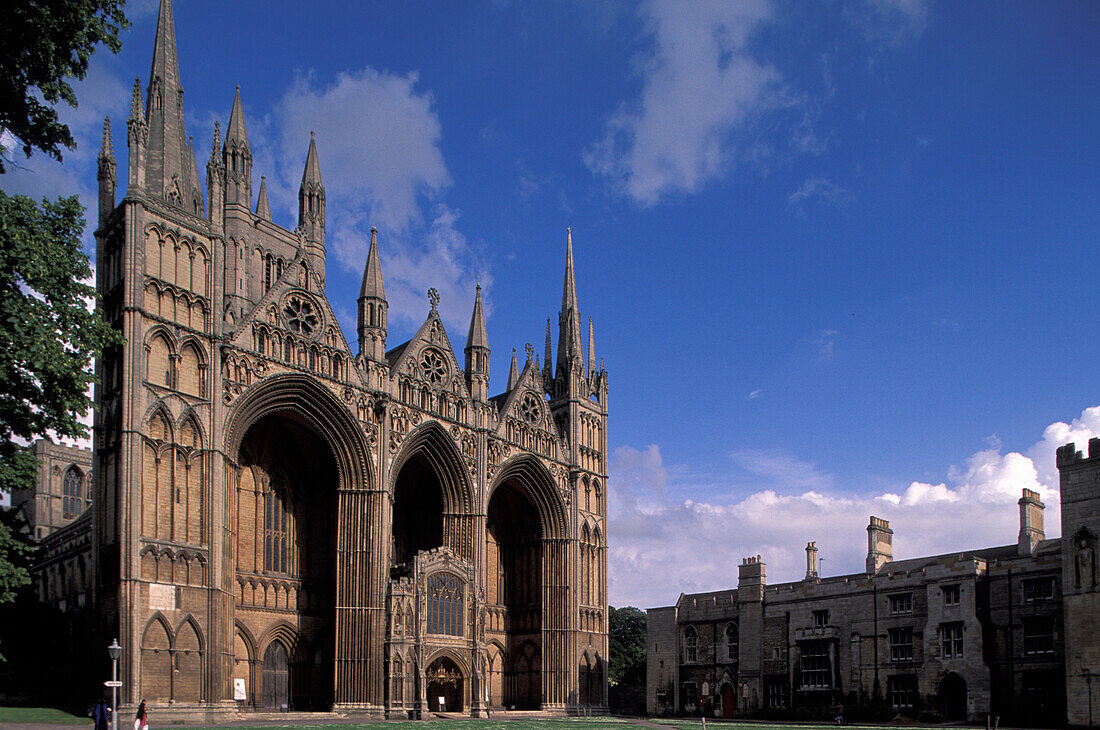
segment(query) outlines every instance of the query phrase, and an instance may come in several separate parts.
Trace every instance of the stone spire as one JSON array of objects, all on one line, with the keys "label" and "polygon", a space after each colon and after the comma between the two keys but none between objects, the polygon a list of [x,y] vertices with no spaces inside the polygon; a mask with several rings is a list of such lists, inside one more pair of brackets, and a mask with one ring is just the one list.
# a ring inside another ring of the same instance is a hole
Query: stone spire
[{"label": "stone spire", "polygon": [[187,190],[189,195],[189,199],[185,205],[188,211],[193,213],[199,216],[203,216],[203,200],[201,190],[198,183],[199,179],[196,156],[192,137],[188,137],[187,155],[188,171],[188,182]]},{"label": "stone spire", "polygon": [[247,133],[239,86],[236,89],[230,116],[227,127],[223,155],[226,174],[226,204],[236,203],[247,207],[251,207],[252,155]]},{"label": "stone spire", "polygon": [[481,294],[481,286],[477,285],[473,310],[465,350],[465,369],[468,387],[474,400],[487,401],[489,373],[489,350]]},{"label": "stone spire", "polygon": [[[382,362],[384,358],[387,329],[388,301],[386,301],[378,249],[377,228],[371,227],[371,238],[358,301],[358,331],[360,357],[376,362]],[[266,194],[261,182],[261,194],[266,202]]]},{"label": "stone spire", "polygon": [[551,321],[548,316],[546,325],[545,342],[544,350],[545,370],[543,374],[544,378],[547,383],[553,379],[551,325]]},{"label": "stone spire", "polygon": [[140,189],[144,185],[147,153],[148,128],[141,100],[141,87],[139,78],[135,78],[133,87],[130,114],[127,121],[128,169],[128,187],[132,190]]},{"label": "stone spire", "polygon": [[206,164],[207,180],[208,207],[209,219],[216,227],[224,226],[225,178],[225,171],[223,162],[220,127],[220,123],[215,121],[210,153]]},{"label": "stone spire", "polygon": [[511,391],[517,386],[519,379],[519,372],[515,348],[513,348],[507,386],[507,391]]},{"label": "stone spire", "polygon": [[97,178],[99,185],[99,223],[101,227],[115,207],[115,194],[117,183],[117,163],[114,155],[109,116],[104,119],[104,127],[101,148],[98,158]]},{"label": "stone spire", "polygon": [[588,377],[591,377],[594,372],[596,372],[596,365],[594,331],[594,327],[592,318],[589,319],[588,338],[588,346],[587,367]]},{"label": "stone spire", "polygon": [[480,283],[476,287],[475,301],[468,334],[467,347],[481,347],[488,348],[486,325],[484,318]]},{"label": "stone spire", "polygon": [[562,309],[559,315],[559,336],[557,358],[557,368],[559,372],[570,368],[575,360],[583,357],[581,338],[580,313],[577,301],[571,233],[571,228],[567,228],[566,268],[563,289]]},{"label": "stone spire", "polygon": [[318,158],[314,134],[312,131],[299,194],[299,226],[310,241],[323,245],[324,241],[325,213],[325,195]]},{"label": "stone spire", "polygon": [[197,181],[192,179],[183,108],[183,93],[180,80],[171,0],[161,0],[146,105],[146,116],[149,132],[148,155],[145,184],[148,192],[161,196],[176,205],[190,210]]},{"label": "stone spire", "polygon": [[265,176],[261,176],[261,183],[257,198],[256,215],[264,220],[271,221],[271,215],[266,187]]}]

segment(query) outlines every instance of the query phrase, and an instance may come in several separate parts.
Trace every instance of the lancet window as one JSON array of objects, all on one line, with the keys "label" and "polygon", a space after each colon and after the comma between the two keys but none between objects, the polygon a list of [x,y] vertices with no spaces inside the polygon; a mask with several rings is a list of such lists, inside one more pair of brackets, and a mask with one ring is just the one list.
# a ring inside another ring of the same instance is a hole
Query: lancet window
[{"label": "lancet window", "polygon": [[82,477],[77,467],[70,467],[64,475],[62,489],[62,505],[63,517],[67,519],[77,516],[81,510],[82,502]]},{"label": "lancet window", "polygon": [[288,573],[288,543],[289,521],[286,507],[284,490],[278,485],[273,482],[265,496],[265,569],[271,572]]}]

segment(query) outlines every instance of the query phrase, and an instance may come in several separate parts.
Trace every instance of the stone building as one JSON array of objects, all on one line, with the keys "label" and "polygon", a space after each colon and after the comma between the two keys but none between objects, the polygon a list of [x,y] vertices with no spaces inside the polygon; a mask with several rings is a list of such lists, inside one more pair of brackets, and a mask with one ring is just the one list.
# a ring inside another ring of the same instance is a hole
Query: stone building
[{"label": "stone building", "polygon": [[826,577],[819,575],[816,544],[806,545],[807,575],[800,581],[768,586],[761,556],[743,559],[736,589],[681,596],[674,606],[648,610],[647,711],[654,714],[710,713],[727,717],[744,712],[883,703],[909,713],[935,712],[950,720],[983,721],[988,713],[1012,722],[1069,724],[1084,725],[1089,721],[1089,683],[1100,662],[1098,591],[1094,563],[1096,537],[1100,524],[1100,439],[1091,440],[1086,458],[1070,444],[1058,450],[1057,461],[1061,476],[1062,538],[1045,539],[1042,504],[1037,493],[1024,488],[1020,501],[1020,528],[1017,544],[925,557],[894,560],[889,522],[870,517],[866,569],[863,573]]},{"label": "stone building", "polygon": [[147,701],[162,716],[260,709],[338,710],[399,717],[442,709],[477,716],[492,708],[538,709],[565,714],[606,709],[606,434],[608,375],[595,358],[590,322],[585,356],[569,235],[555,356],[547,323],[545,359],[513,360],[503,393],[491,395],[488,339],[479,289],[471,294],[472,314],[464,348],[456,352],[429,291],[426,319],[411,340],[387,348],[387,304],[377,231],[372,232],[358,300],[357,353],[347,343],[326,294],[326,200],[320,162],[324,139],[307,139],[296,229],[273,223],[263,178],[254,194],[253,155],[238,89],[223,137],[217,125],[203,180],[185,126],[171,2],[162,0],[146,98],[135,81],[127,128],[128,173],[120,203],[116,191],[116,164],[108,125],[99,159],[98,287],[105,316],[127,339],[98,362],[91,561],[98,640],[120,639],[123,702]]},{"label": "stone building", "polygon": [[42,540],[55,531],[70,524],[84,513],[91,504],[93,492],[92,456],[91,449],[56,443],[48,439],[39,439],[30,446],[37,463],[37,469],[34,489],[13,493],[12,498],[12,508],[19,511],[26,522],[31,535],[36,540]]}]

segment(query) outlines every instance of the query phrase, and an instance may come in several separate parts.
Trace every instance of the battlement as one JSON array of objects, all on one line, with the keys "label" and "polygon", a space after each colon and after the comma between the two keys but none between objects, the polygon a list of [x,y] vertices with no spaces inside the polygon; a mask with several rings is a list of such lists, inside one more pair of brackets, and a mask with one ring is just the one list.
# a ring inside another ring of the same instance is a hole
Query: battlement
[{"label": "battlement", "polygon": [[1070,466],[1083,461],[1100,458],[1100,438],[1091,438],[1088,443],[1088,455],[1086,458],[1082,452],[1076,450],[1075,443],[1069,443],[1061,447],[1058,447],[1056,451],[1056,464],[1058,468]]}]

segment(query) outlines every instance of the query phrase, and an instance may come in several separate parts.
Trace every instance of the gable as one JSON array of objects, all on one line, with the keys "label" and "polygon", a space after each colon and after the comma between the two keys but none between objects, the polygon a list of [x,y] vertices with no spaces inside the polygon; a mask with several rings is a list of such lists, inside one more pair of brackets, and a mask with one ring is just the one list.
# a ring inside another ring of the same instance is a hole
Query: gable
[{"label": "gable", "polygon": [[231,337],[231,344],[240,349],[255,352],[272,360],[314,371],[341,380],[351,376],[353,356],[336,316],[324,292],[316,290],[317,280],[309,270],[303,254],[299,252],[249,314],[242,320]]},{"label": "gable", "polygon": [[430,389],[449,391],[459,397],[468,399],[469,395],[463,371],[460,367],[438,312],[433,308],[416,334],[407,342],[393,349],[388,355],[391,367],[390,377],[404,382],[413,381]]},{"label": "gable", "polygon": [[500,412],[497,430],[497,436],[549,457],[556,458],[559,437],[546,398],[541,375],[532,361],[528,360],[514,388],[508,392]]}]

